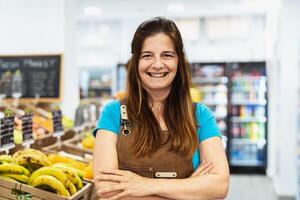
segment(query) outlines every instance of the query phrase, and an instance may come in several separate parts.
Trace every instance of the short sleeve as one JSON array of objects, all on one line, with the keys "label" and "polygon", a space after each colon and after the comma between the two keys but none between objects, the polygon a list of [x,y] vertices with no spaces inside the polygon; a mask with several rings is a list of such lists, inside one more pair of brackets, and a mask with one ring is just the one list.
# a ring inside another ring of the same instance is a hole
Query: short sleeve
[{"label": "short sleeve", "polygon": [[102,108],[99,118],[97,122],[96,127],[93,131],[93,133],[94,137],[95,137],[98,130],[101,129],[110,131],[116,133],[117,135],[119,134],[120,126],[120,104],[119,100],[112,100],[105,104]]},{"label": "short sleeve", "polygon": [[215,118],[211,110],[206,106],[198,103],[196,106],[196,117],[198,125],[197,136],[198,134],[198,139],[199,143],[209,138],[217,136],[217,137],[221,137],[221,135]]}]

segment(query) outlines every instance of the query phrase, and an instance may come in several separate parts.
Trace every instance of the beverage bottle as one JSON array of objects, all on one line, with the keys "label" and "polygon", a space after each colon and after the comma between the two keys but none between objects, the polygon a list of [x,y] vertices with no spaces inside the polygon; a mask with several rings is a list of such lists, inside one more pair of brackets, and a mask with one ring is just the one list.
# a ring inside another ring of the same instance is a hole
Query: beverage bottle
[{"label": "beverage bottle", "polygon": [[20,71],[21,70],[16,70],[12,78],[12,96],[15,98],[19,98],[21,97],[23,92],[22,87],[24,86],[22,86],[23,84],[22,75]]}]

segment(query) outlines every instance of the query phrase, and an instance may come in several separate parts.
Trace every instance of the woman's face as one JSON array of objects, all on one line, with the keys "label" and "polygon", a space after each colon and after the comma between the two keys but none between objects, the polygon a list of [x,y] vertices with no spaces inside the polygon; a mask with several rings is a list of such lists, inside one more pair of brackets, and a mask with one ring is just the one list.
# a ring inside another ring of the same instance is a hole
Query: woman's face
[{"label": "woman's face", "polygon": [[156,92],[167,94],[170,90],[172,82],[177,72],[178,64],[178,58],[175,50],[175,46],[169,36],[163,33],[159,33],[152,36],[147,37],[144,41],[141,52],[141,55],[139,59],[139,63],[138,67],[139,75],[142,81],[143,86],[147,91],[151,93]]}]

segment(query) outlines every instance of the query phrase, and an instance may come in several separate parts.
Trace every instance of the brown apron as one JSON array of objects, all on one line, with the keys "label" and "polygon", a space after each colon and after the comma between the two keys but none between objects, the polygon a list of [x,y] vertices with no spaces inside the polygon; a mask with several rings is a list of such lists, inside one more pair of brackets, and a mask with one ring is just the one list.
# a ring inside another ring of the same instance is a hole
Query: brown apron
[{"label": "brown apron", "polygon": [[[132,133],[128,134],[124,134],[124,129],[127,123],[121,123],[120,132],[118,138],[117,145],[117,149],[119,165],[119,169],[131,171],[144,177],[153,178],[186,178],[190,176],[193,172],[192,159],[188,159],[182,154],[170,151],[171,144],[171,140],[169,138],[170,134],[167,130],[157,134],[162,134],[162,143],[159,149],[153,153],[149,155],[141,157],[137,157],[133,152],[133,148],[134,146]],[[120,102],[124,111],[125,100],[121,100]],[[121,112],[122,113],[122,108],[120,108]],[[121,115],[121,121],[122,119],[122,114]]]}]

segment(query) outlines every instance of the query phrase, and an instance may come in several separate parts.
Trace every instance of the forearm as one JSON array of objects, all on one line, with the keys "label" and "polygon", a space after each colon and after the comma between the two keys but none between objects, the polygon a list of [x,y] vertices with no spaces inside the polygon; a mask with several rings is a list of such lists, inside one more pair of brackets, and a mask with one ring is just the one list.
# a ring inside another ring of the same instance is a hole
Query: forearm
[{"label": "forearm", "polygon": [[139,197],[127,196],[129,197],[120,198],[120,200],[171,200],[168,198],[163,197],[159,196],[153,195],[151,196]]},{"label": "forearm", "polygon": [[170,180],[172,179],[154,179],[154,185],[157,195],[162,196],[167,198],[185,200],[199,200],[220,199],[224,199],[227,194],[229,182],[229,177],[216,174],[206,174],[208,175],[194,177],[192,178]]},{"label": "forearm", "polygon": [[[129,196],[121,198],[119,199],[122,200],[170,200],[170,198],[163,197],[155,195],[150,195],[152,196],[139,197]],[[105,182],[103,181],[95,183],[96,189],[99,188],[104,187],[108,185],[110,185],[117,184],[117,183],[105,181]],[[102,200],[103,197],[103,200],[107,199],[121,192],[122,191],[117,191],[115,192],[109,192],[104,194],[99,197],[101,197],[100,199]]]}]

